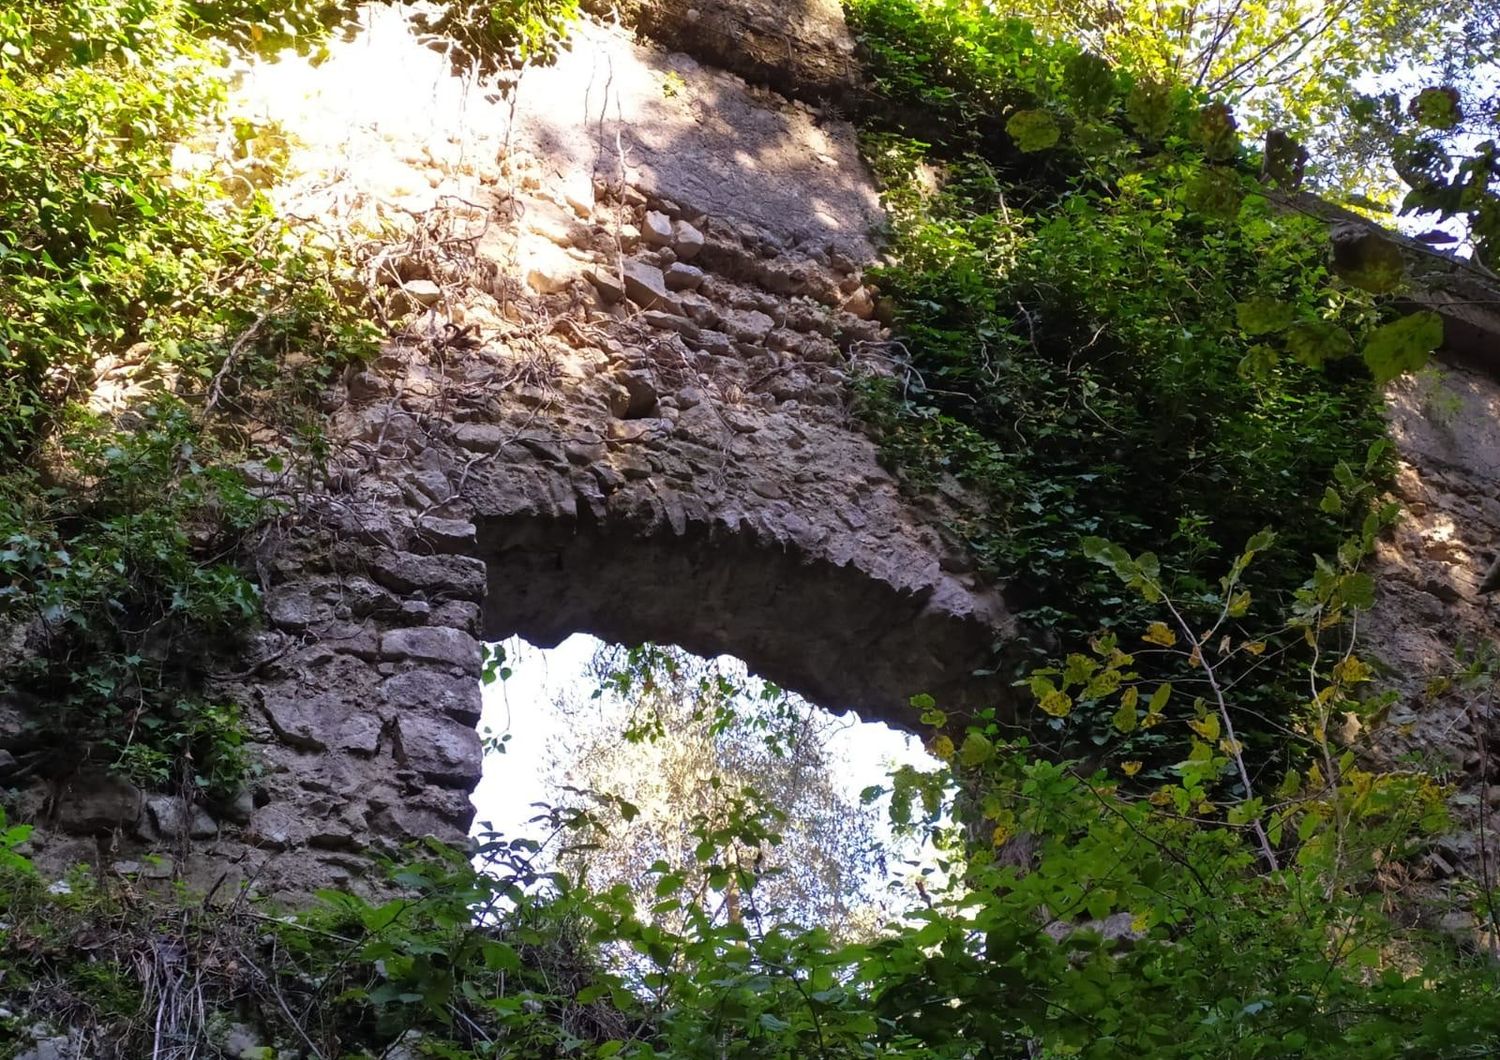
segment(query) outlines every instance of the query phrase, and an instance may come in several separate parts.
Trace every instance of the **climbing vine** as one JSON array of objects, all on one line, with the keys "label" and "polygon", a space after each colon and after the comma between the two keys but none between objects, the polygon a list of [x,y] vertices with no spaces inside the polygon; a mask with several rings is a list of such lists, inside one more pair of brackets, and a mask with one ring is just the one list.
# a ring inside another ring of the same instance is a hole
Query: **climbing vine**
[{"label": "climbing vine", "polygon": [[[929,696],[915,699],[940,765],[891,778],[893,826],[929,843],[938,861],[912,885],[920,905],[871,940],[835,942],[824,927],[713,912],[730,888],[751,909],[774,869],[739,854],[779,843],[786,816],[753,791],[689,822],[696,895],[664,861],[632,889],[588,887],[588,837],[611,823],[578,808],[544,814],[538,839],[491,835],[471,854],[430,845],[389,867],[388,891],[322,893],[318,909],[273,913],[243,894],[166,901],[125,880],[39,879],[28,857],[29,828],[0,819],[0,1056],[23,1052],[46,1020],[84,1056],[168,1055],[179,1046],[244,1057],[1207,1057],[1490,1057],[1500,1042],[1500,988],[1481,943],[1428,930],[1437,906],[1401,870],[1446,824],[1441,786],[1419,771],[1376,772],[1360,756],[1384,706],[1354,633],[1376,590],[1362,563],[1396,514],[1379,499],[1390,456],[1380,439],[1376,387],[1421,363],[1442,337],[1433,317],[1394,309],[1404,268],[1380,239],[1330,259],[1323,223],[1296,210],[1296,145],[1243,146],[1227,106],[1188,87],[1148,80],[967,1],[849,0],[880,106],[865,141],[891,211],[891,259],[877,279],[895,327],[888,374],[868,383],[862,410],[907,481],[957,497],[956,528],[1039,634],[1032,657],[1006,661],[1036,722],[1020,732],[1006,711],[951,718]],[[348,18],[350,4],[113,0],[60,5],[35,0],[0,11],[0,609],[22,638],[5,678],[44,720],[13,774],[75,768],[82,756],[142,782],[230,798],[249,769],[233,707],[214,700],[204,660],[260,607],[236,555],[241,536],[277,511],[258,484],[317,457],[317,396],[374,342],[338,256],[317,253],[266,209],[243,149],[200,178],[175,171],[166,144],[193,131],[220,101],[210,70],[220,48],[312,47]],[[443,26],[502,65],[557,44],[556,4],[452,5]],[[294,444],[258,454],[244,435],[262,420]],[[577,872],[538,869],[542,849],[570,843]],[[616,681],[650,681],[652,652],[640,651]],[[1464,896],[1476,910],[1495,906],[1477,884]],[[239,129],[240,148],[274,130]]]},{"label": "climbing vine", "polygon": [[[1321,501],[1341,463],[1360,465],[1382,431],[1377,386],[1423,362],[1441,340],[1441,323],[1430,313],[1403,315],[1390,304],[1403,269],[1384,244],[1345,268],[1330,258],[1327,224],[1297,208],[1295,150],[1276,145],[1257,152],[1240,143],[1230,110],[1198,92],[1141,78],[975,4],[853,0],[848,7],[878,94],[892,105],[877,110],[866,142],[891,218],[892,252],[877,278],[895,316],[897,370],[868,384],[865,409],[892,463],[920,488],[952,478],[979,498],[956,527],[1033,627],[1054,634],[1034,641],[1037,657],[1078,647],[1104,623],[1134,622],[1143,614],[1078,547],[1086,536],[1105,536],[1128,549],[1171,553],[1175,592],[1202,595],[1227,556],[1268,523],[1275,530],[1264,602],[1273,609],[1299,586],[1311,557],[1331,554],[1362,508],[1330,510]],[[1065,745],[1086,747],[1112,740],[1104,715],[1084,712],[1050,722]],[[1249,694],[1263,717],[1285,718],[1300,693],[1267,671]],[[1276,750],[1260,725],[1245,736],[1257,758]],[[1367,469],[1378,480],[1386,465],[1377,453]]]},{"label": "climbing vine", "polygon": [[[269,497],[315,469],[322,454],[319,403],[346,366],[369,358],[380,339],[344,250],[314,224],[278,218],[264,195],[289,153],[281,130],[223,116],[225,63],[236,50],[270,56],[288,47],[312,52],[356,17],[356,3],[118,0],[56,5],[37,1],[7,4],[0,14],[0,620],[14,636],[0,663],[0,680],[29,718],[6,781],[63,776],[82,765],[111,770],[147,787],[170,787],[215,800],[231,798],[251,768],[237,706],[215,699],[210,680],[218,652],[259,618],[260,603],[239,549],[245,534],[279,511]],[[454,31],[482,75],[556,47],[571,7],[520,2],[506,7],[454,7],[463,24],[428,26],[435,35]]]}]

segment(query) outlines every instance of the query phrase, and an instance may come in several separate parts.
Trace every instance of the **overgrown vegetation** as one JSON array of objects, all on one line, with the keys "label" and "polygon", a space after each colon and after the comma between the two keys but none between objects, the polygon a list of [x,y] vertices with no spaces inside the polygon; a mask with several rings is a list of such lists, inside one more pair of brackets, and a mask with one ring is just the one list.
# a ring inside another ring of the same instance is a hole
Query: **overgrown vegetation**
[{"label": "overgrown vegetation", "polygon": [[[278,916],[235,894],[163,902],[120,880],[40,881],[23,852],[27,827],[0,825],[0,1054],[26,1049],[44,1020],[89,1056],[227,1055],[232,1021],[253,1025],[248,1057],[1326,1057],[1484,1057],[1500,1052],[1494,894],[1477,881],[1461,896],[1478,921],[1463,939],[1431,929],[1444,910],[1405,870],[1446,823],[1443,788],[1420,771],[1376,772],[1360,756],[1385,707],[1354,634],[1375,587],[1360,565],[1396,513],[1378,502],[1384,465],[1374,387],[1422,363],[1441,338],[1431,316],[1392,309],[1402,270],[1383,243],[1330,264],[1322,225],[1288,208],[1304,159],[1273,136],[1258,154],[1239,144],[1229,107],[1157,66],[1114,65],[969,1],[850,0],[887,123],[868,139],[892,212],[893,255],[879,282],[896,312],[895,377],[870,387],[865,407],[894,465],[922,489],[958,481],[979,499],[959,526],[988,570],[1010,584],[1040,640],[1016,673],[1042,720],[1023,735],[1001,715],[957,719],[919,698],[940,768],[902,770],[890,782],[894,824],[940,852],[912,914],[857,943],[776,913],[777,862],[749,855],[781,844],[787,814],[752,788],[679,826],[684,854],[609,888],[588,887],[588,841],[632,816],[618,791],[590,794],[620,817],[559,810],[541,840],[489,836],[477,870],[464,853],[434,848],[393,871],[390,901],[326,892],[319,910]],[[348,18],[348,4],[100,0],[64,6],[33,0],[0,11],[0,352],[7,373],[0,399],[0,615],[30,639],[6,676],[44,721],[21,773],[76,767],[59,742],[142,782],[228,798],[248,769],[233,710],[207,695],[204,651],[258,611],[256,592],[234,564],[239,537],[271,513],[240,472],[248,428],[264,420],[299,442],[262,463],[275,475],[317,451],[317,391],[371,343],[336,259],[318,254],[266,213],[251,172],[192,175],[172,168],[169,143],[194,131],[220,100],[209,70],[221,47],[312,46]],[[556,43],[557,4],[450,6],[446,28],[503,67]],[[1489,162],[1460,167],[1431,155],[1422,203],[1487,217]],[[671,685],[644,652],[620,673],[622,694]],[[573,843],[569,872],[540,870],[543,849]],[[1451,114],[1430,97],[1412,120],[1440,129]],[[1492,685],[1493,669],[1481,660],[1452,679]],[[721,916],[729,896],[758,915]]]},{"label": "overgrown vegetation", "polygon": [[[251,453],[247,434],[268,422],[280,427],[291,446],[269,458],[273,467],[314,454],[318,432],[310,404],[347,362],[368,355],[375,339],[340,262],[273,217],[257,190],[275,174],[242,165],[243,154],[230,149],[205,173],[173,165],[174,143],[212,150],[210,122],[221,104],[220,51],[203,36],[218,27],[209,7],[104,0],[87,4],[12,4],[0,16],[0,272],[4,393],[0,397],[0,615],[25,638],[5,664],[8,693],[28,708],[33,731],[22,740],[18,775],[60,775],[87,763],[108,768],[144,785],[228,798],[249,769],[236,706],[212,700],[203,687],[215,645],[259,616],[258,594],[235,562],[239,536],[271,513],[234,466]],[[306,28],[312,5],[286,13],[288,30]],[[241,125],[231,147],[258,131]]]},{"label": "overgrown vegetation", "polygon": [[[1029,624],[1056,636],[1034,643],[1036,655],[1077,648],[1104,623],[1135,622],[1145,613],[1079,551],[1080,538],[1103,534],[1129,550],[1170,553],[1174,592],[1200,596],[1243,542],[1268,524],[1276,531],[1264,607],[1278,608],[1306,574],[1309,556],[1331,555],[1359,510],[1330,509],[1324,498],[1340,461],[1363,466],[1368,446],[1381,435],[1376,386],[1421,363],[1441,339],[1441,325],[1431,313],[1403,316],[1388,305],[1401,272],[1332,268],[1326,223],[1293,210],[1288,158],[1255,155],[1240,144],[1229,109],[1188,87],[1146,80],[974,4],[855,0],[849,12],[897,126],[870,135],[869,153],[885,186],[894,243],[879,282],[896,307],[899,372],[870,386],[866,408],[890,459],[918,487],[953,477],[983,500],[960,527],[982,562],[1003,581]],[[1278,752],[1272,732],[1302,694],[1271,667],[1241,697],[1269,722],[1246,735],[1258,759]],[[1112,740],[1106,716],[1088,709],[1051,722],[1071,754]],[[1149,757],[1154,739],[1132,735],[1125,752]],[[903,122],[907,114],[936,114],[937,125]],[[932,166],[939,188],[921,177]],[[905,133],[921,127],[926,143]]]},{"label": "overgrown vegetation", "polygon": [[[242,121],[223,122],[224,64],[233,48],[270,55],[290,45],[309,52],[351,21],[358,4],[301,0],[273,3],[190,3],[179,0],[93,0],[81,4],[15,3],[0,12],[0,617],[18,637],[4,663],[4,683],[31,719],[9,779],[62,775],[85,764],[103,766],[146,786],[228,798],[249,770],[236,706],[215,700],[207,681],[217,648],[259,616],[258,592],[242,570],[241,538],[275,511],[238,468],[258,457],[261,478],[300,475],[322,456],[318,398],[347,365],[371,355],[379,337],[339,248],[309,225],[277,218],[262,195],[287,152],[283,134]],[[461,32],[463,53],[487,72],[552,50],[571,8],[523,1],[508,6],[456,5],[433,33]]]}]

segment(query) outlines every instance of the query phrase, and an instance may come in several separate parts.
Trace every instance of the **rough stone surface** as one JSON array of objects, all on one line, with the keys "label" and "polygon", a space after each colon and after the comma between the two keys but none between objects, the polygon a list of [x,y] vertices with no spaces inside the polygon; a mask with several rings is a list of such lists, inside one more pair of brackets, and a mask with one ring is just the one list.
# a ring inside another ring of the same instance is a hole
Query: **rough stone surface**
[{"label": "rough stone surface", "polygon": [[600,0],[587,0],[586,7],[606,16],[619,9],[642,32],[756,83],[767,84],[785,95],[814,102],[848,103],[854,96],[859,81],[853,45],[837,0],[795,0],[791,4],[760,0],[624,0],[616,5]]},{"label": "rough stone surface", "polygon": [[[504,187],[458,159],[496,157],[504,140],[444,152],[433,183],[393,166],[352,166],[366,199],[414,211],[461,256],[396,262],[408,290],[420,279],[439,291],[330,402],[328,493],[298,496],[299,520],[267,532],[252,556],[265,590],[267,627],[246,638],[239,665],[211,693],[243,704],[261,773],[225,805],[199,805],[90,779],[80,788],[27,794],[52,823],[37,833],[42,863],[63,866],[111,836],[110,863],[145,865],[188,844],[187,857],[166,863],[190,885],[239,884],[287,897],[335,884],[368,888],[359,860],[430,834],[460,841],[474,813],[467,796],[480,776],[480,641],[520,634],[542,645],[583,630],[616,642],[669,641],[706,655],[732,651],[765,676],[830,708],[914,724],[909,696],[928,691],[952,710],[1012,704],[1006,682],[973,675],[1014,632],[1002,597],[971,574],[939,503],[918,509],[902,493],[850,411],[855,381],[892,363],[882,328],[841,308],[868,259],[877,202],[847,126],[599,26],[586,26],[557,69],[529,72],[520,89]],[[588,85],[588,70],[613,69],[605,121]],[[379,136],[381,114],[330,126]],[[670,98],[660,88],[669,71],[686,87]],[[439,119],[416,130],[442,148]],[[353,197],[305,206],[304,213],[332,210]]]},{"label": "rough stone surface", "polygon": [[[267,531],[250,558],[264,585],[267,619],[210,694],[243,705],[262,772],[225,806],[164,801],[97,775],[29,785],[17,798],[45,870],[97,858],[108,841],[108,864],[168,864],[189,886],[239,885],[288,898],[334,884],[368,887],[362,859],[427,835],[462,840],[474,811],[466,796],[479,777],[480,641],[518,634],[545,646],[581,630],[619,642],[668,641],[704,655],[733,652],[759,673],[828,707],[913,726],[910,696],[925,691],[951,712],[1016,705],[1006,680],[976,675],[1018,631],[1003,599],[951,534],[943,496],[914,504],[885,470],[851,410],[855,384],[899,359],[860,270],[873,259],[879,204],[847,124],[702,64],[713,61],[777,86],[811,100],[847,90],[849,42],[833,0],[775,7],[762,0],[703,2],[691,21],[681,0],[630,0],[638,24],[697,56],[665,52],[603,25],[585,25],[555,68],[529,71],[518,88],[515,119],[443,81],[415,93],[408,82],[435,59],[413,39],[404,53],[362,40],[305,76],[314,87],[366,50],[404,75],[398,96],[364,100],[332,87],[318,98],[368,108],[329,120],[326,167],[357,182],[297,211],[311,217],[366,202],[381,225],[407,226],[448,256],[408,256],[393,265],[424,310],[393,330],[380,356],[330,395],[328,490],[294,497],[299,518]],[[1499,726],[1463,699],[1426,697],[1423,672],[1450,662],[1459,643],[1492,643],[1494,615],[1472,590],[1499,536],[1500,390],[1486,373],[1453,365],[1438,386],[1421,380],[1392,389],[1391,424],[1404,461],[1398,490],[1412,517],[1382,550],[1381,600],[1365,628],[1376,650],[1404,676],[1388,754],[1449,754],[1471,779],[1479,768],[1461,741]],[[409,130],[433,164],[415,168],[390,156],[392,111],[415,98]],[[23,721],[12,704],[0,702],[0,753],[9,754]],[[1461,849],[1441,854],[1450,866],[1472,856]],[[699,28],[671,36],[672,18]]]},{"label": "rough stone surface", "polygon": [[[642,29],[681,52],[668,53],[633,42],[617,31],[593,25],[580,26],[569,49],[554,67],[529,72],[519,90],[519,132],[534,143],[543,144],[548,162],[560,172],[589,172],[607,186],[633,185],[680,209],[659,211],[695,225],[698,216],[748,222],[775,245],[833,249],[860,265],[874,257],[870,234],[879,218],[878,195],[868,177],[849,124],[776,95],[748,89],[741,77],[786,88],[792,84],[829,86],[829,93],[812,89],[803,98],[842,94],[853,48],[836,0],[808,0],[789,7],[760,0],[694,1],[648,0],[627,5],[643,14]],[[812,57],[828,74],[778,78],[775,72]],[[701,11],[691,34],[679,34],[689,7]],[[673,95],[664,94],[660,85],[669,74],[682,84]],[[679,236],[678,253],[685,260],[694,260]]]}]

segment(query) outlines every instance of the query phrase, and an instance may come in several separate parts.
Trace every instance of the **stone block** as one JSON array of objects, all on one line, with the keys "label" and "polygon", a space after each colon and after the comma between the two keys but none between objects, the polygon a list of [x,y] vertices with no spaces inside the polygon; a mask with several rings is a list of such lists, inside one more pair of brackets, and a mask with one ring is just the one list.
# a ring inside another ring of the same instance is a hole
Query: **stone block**
[{"label": "stone block", "polygon": [[418,627],[388,631],[381,637],[380,646],[382,656],[388,660],[433,663],[454,667],[477,678],[480,672],[480,651],[478,642],[467,634],[455,629],[440,627]]},{"label": "stone block", "polygon": [[147,800],[146,807],[157,835],[168,840],[175,839],[185,836],[195,839],[213,838],[218,832],[218,824],[204,808],[194,803],[187,803],[183,799],[168,795],[155,795]]},{"label": "stone block", "polygon": [[371,573],[377,582],[397,592],[406,593],[417,591],[476,600],[483,598],[488,574],[483,561],[472,557],[457,555],[422,555],[404,552],[387,552],[376,557],[371,565]]},{"label": "stone block", "polygon": [[482,694],[478,679],[455,677],[427,669],[418,669],[395,675],[386,680],[381,688],[382,702],[399,716],[419,711],[442,713],[472,727],[479,722],[482,706]]},{"label": "stone block", "polygon": [[316,751],[325,750],[329,740],[338,730],[351,707],[335,697],[326,695],[306,696],[270,691],[262,691],[262,709],[272,730],[282,743],[301,750]]},{"label": "stone block", "polygon": [[439,785],[470,789],[479,782],[482,769],[483,753],[481,740],[473,727],[448,719],[419,715],[400,718],[401,746],[409,763],[429,781]]},{"label": "stone block", "polygon": [[645,309],[658,309],[675,314],[681,314],[681,304],[667,288],[664,275],[660,268],[640,261],[628,260],[623,263],[623,275],[626,292],[629,298]]},{"label": "stone block", "polygon": [[645,213],[641,231],[642,240],[650,246],[659,247],[664,247],[672,244],[674,235],[672,221],[666,214],[656,211],[649,210]]},{"label": "stone block", "polygon": [[64,831],[75,833],[92,833],[132,828],[140,818],[144,803],[143,793],[135,786],[122,779],[100,772],[87,772],[74,777],[58,795],[57,825]]},{"label": "stone block", "polygon": [[703,249],[705,240],[703,234],[693,225],[685,221],[679,221],[674,225],[672,244],[675,251],[682,261],[690,261],[697,257]]}]

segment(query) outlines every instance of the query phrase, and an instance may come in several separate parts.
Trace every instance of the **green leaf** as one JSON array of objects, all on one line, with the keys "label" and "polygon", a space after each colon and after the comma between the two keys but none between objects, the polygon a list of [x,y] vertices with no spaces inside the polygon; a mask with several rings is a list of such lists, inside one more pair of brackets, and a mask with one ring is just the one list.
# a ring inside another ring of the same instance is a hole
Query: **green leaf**
[{"label": "green leaf", "polygon": [[1130,733],[1136,728],[1138,721],[1138,709],[1134,703],[1122,703],[1112,718],[1112,724],[1121,733]]},{"label": "green leaf", "polygon": [[1238,153],[1239,143],[1236,131],[1236,121],[1230,108],[1226,103],[1217,102],[1201,107],[1191,121],[1189,132],[1193,139],[1202,149],[1206,158],[1212,161],[1227,161]]},{"label": "green leaf", "polygon": [[1322,321],[1308,321],[1298,323],[1289,328],[1285,336],[1287,347],[1293,358],[1312,367],[1320,367],[1328,361],[1343,358],[1353,353],[1353,339],[1345,328]]},{"label": "green leaf", "polygon": [[1437,313],[1422,309],[1377,328],[1367,343],[1364,352],[1364,359],[1378,385],[1382,386],[1401,375],[1422,368],[1430,354],[1441,345],[1443,338],[1443,321]]},{"label": "green leaf", "polygon": [[1409,113],[1423,125],[1442,130],[1454,129],[1462,120],[1461,97],[1457,89],[1445,85],[1425,88],[1416,95],[1409,106]]},{"label": "green leaf", "polygon": [[1238,365],[1239,374],[1245,379],[1260,380],[1268,379],[1279,361],[1279,356],[1274,348],[1264,343],[1258,343],[1250,347]]},{"label": "green leaf", "polygon": [[1347,283],[1372,293],[1381,294],[1392,292],[1400,285],[1405,273],[1404,257],[1396,242],[1371,228],[1352,224],[1337,227],[1330,234],[1333,251],[1333,271]]},{"label": "green leaf", "polygon": [[1272,546],[1277,538],[1275,532],[1269,528],[1264,528],[1247,539],[1244,555],[1247,562],[1254,553],[1262,551]]},{"label": "green leaf", "polygon": [[1374,606],[1374,598],[1375,585],[1373,577],[1363,572],[1355,572],[1341,577],[1339,583],[1339,593],[1344,602],[1349,606],[1359,610],[1366,610]]},{"label": "green leaf", "polygon": [[515,949],[507,943],[493,939],[486,939],[482,944],[482,952],[486,969],[490,971],[503,971],[512,972],[519,971],[523,964]]},{"label": "green leaf", "polygon": [[1236,305],[1236,317],[1239,328],[1250,335],[1261,335],[1281,331],[1291,324],[1293,317],[1293,307],[1279,299],[1266,295],[1259,295]]},{"label": "green leaf", "polygon": [[1060,140],[1061,132],[1053,116],[1047,111],[1037,109],[1017,110],[1008,120],[1005,127],[1007,133],[1015,142],[1018,149],[1024,153],[1033,153],[1051,148]]},{"label": "green leaf", "polygon": [[1149,141],[1159,141],[1165,137],[1171,127],[1173,115],[1172,90],[1167,84],[1153,81],[1140,81],[1135,84],[1126,100],[1126,116],[1130,123],[1141,137]]},{"label": "green leaf", "polygon": [[1232,220],[1238,215],[1244,196],[1243,179],[1235,170],[1226,167],[1206,166],[1196,172],[1187,182],[1185,192],[1185,203],[1191,209],[1207,217],[1220,220]]},{"label": "green leaf", "polygon": [[1109,62],[1088,52],[1081,52],[1070,59],[1064,68],[1064,90],[1082,114],[1095,115],[1108,109],[1113,99],[1115,90],[1114,70]]},{"label": "green leaf", "polygon": [[959,750],[960,761],[963,766],[972,768],[990,760],[994,754],[994,748],[992,742],[982,734],[974,730],[970,730],[966,736]]}]

